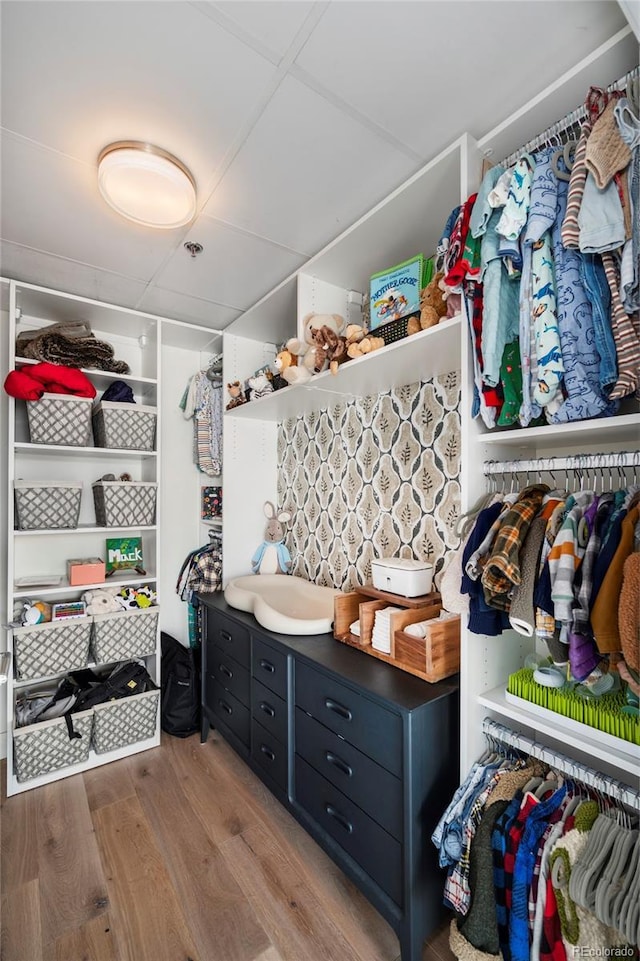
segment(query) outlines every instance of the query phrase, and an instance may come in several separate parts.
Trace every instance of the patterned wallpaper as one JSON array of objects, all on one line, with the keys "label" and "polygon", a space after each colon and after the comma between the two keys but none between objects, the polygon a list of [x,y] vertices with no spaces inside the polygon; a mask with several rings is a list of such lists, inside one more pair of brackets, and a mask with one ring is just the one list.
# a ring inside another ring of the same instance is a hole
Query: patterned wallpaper
[{"label": "patterned wallpaper", "polygon": [[347,590],[371,580],[371,558],[396,556],[423,559],[435,565],[435,584],[437,588],[446,551],[460,543],[455,531],[460,512],[460,372],[455,372],[381,394],[336,404],[323,411],[289,419],[278,427],[278,505],[292,514],[285,539],[292,557],[292,573],[314,582]]}]

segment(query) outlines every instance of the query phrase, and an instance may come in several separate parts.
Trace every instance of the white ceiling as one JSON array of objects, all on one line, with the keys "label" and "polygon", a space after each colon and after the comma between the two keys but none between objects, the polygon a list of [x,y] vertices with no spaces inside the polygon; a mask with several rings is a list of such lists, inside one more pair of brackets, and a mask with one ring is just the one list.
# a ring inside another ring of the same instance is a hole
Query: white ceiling
[{"label": "white ceiling", "polygon": [[[618,4],[607,0],[494,2],[490,0],[335,0],[331,2],[153,2],[77,2],[1,1],[1,275],[221,329],[466,130],[480,138],[626,23]],[[103,145],[122,139],[146,140],[176,154],[192,171],[198,184],[199,212],[191,226],[169,231],[146,229],[122,219],[101,200],[96,184],[96,158]],[[202,243],[204,252],[193,260],[182,245],[188,240]]]}]

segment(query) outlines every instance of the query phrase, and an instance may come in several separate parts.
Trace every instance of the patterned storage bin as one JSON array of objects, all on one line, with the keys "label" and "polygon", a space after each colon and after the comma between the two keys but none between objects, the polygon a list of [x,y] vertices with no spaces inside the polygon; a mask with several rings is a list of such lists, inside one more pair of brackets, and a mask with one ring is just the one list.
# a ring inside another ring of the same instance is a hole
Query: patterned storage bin
[{"label": "patterned storage bin", "polygon": [[89,617],[83,617],[14,628],[13,635],[15,675],[18,680],[30,679],[49,676],[85,667],[88,660],[92,623]]},{"label": "patterned storage bin", "polygon": [[92,649],[95,662],[101,664],[138,658],[153,653],[156,647],[159,612],[158,606],[142,610],[94,615],[92,633]]},{"label": "patterned storage bin", "polygon": [[77,529],[83,482],[59,482],[16,480],[14,485],[17,525],[17,530],[48,529]]},{"label": "patterned storage bin", "polygon": [[93,428],[95,445],[100,447],[154,451],[157,409],[155,407],[126,403],[103,401],[97,403],[93,409]]},{"label": "patterned storage bin", "polygon": [[94,709],[93,746],[97,754],[103,754],[140,741],[146,740],[154,736],[156,729],[160,691],[156,690],[96,705]]},{"label": "patterned storage bin", "polygon": [[73,723],[75,731],[80,734],[80,738],[70,739],[64,718],[53,719],[15,729],[13,734],[14,748],[14,764],[17,781],[21,782],[88,760],[91,741],[93,721],[93,710],[73,714]]},{"label": "patterned storage bin", "polygon": [[155,512],[157,484],[153,482],[137,482],[105,481],[101,480],[93,484],[93,492],[97,525],[108,527],[136,527],[153,525],[155,521]]},{"label": "patterned storage bin", "polygon": [[78,447],[89,446],[91,442],[91,416],[93,399],[52,393],[45,393],[39,401],[28,401],[27,405],[30,439],[33,444],[62,445]]}]

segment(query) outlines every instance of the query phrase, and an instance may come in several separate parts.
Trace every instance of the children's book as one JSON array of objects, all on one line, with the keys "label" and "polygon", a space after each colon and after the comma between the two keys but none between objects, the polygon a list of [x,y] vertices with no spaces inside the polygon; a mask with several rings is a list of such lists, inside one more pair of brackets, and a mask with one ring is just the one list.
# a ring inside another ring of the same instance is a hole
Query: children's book
[{"label": "children's book", "polygon": [[391,321],[399,319],[420,310],[420,293],[423,283],[425,268],[425,259],[421,253],[392,268],[376,273],[371,277],[370,296],[370,329],[374,330]]},{"label": "children's book", "polygon": [[116,571],[132,569],[143,575],[147,572],[143,568],[142,538],[138,537],[129,537],[127,538],[107,538],[106,543],[107,554],[106,565],[106,576],[108,577]]}]

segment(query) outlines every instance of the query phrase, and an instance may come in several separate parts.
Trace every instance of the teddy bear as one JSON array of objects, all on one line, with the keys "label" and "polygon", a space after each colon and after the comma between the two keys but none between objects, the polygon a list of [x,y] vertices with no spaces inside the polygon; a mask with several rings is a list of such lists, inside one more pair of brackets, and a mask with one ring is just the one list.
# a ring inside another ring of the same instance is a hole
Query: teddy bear
[{"label": "teddy bear", "polygon": [[243,388],[239,380],[235,381],[227,384],[227,390],[231,399],[226,405],[226,409],[230,410],[247,402],[244,393]]},{"label": "teddy bear", "polygon": [[316,348],[316,371],[322,368],[328,362],[331,373],[336,376],[339,365],[348,359],[346,341],[345,336],[338,335],[329,327],[324,325],[318,329],[312,328],[312,335]]},{"label": "teddy bear", "polygon": [[247,385],[250,392],[249,399],[254,400],[265,396],[273,391],[273,387],[268,378],[265,372],[261,371],[248,378]]},{"label": "teddy bear", "polygon": [[347,349],[348,356],[353,359],[362,356],[385,346],[385,340],[381,337],[368,334],[361,339],[350,344]]},{"label": "teddy bear", "polygon": [[[319,357],[316,352],[316,346],[313,339],[313,329],[318,330],[324,326],[328,327],[338,336],[343,335],[346,326],[343,316],[336,314],[318,314],[310,311],[302,320],[302,338],[292,338],[286,345],[288,349],[299,357],[298,368],[306,368],[309,374],[318,373],[317,364]],[[298,375],[294,382],[299,383],[304,382],[303,375]],[[328,363],[326,359],[321,369],[326,369]]]},{"label": "teddy bear", "polygon": [[277,354],[273,364],[276,372],[272,374],[271,381],[273,390],[276,391],[288,386],[289,382],[285,375],[288,369],[297,367],[298,358],[284,347]]},{"label": "teddy bear", "polygon": [[440,282],[444,278],[444,273],[436,273],[427,286],[420,291],[420,317],[410,317],[407,329],[407,335],[411,335],[420,331],[428,329],[438,324],[439,320],[447,315],[447,309]]},{"label": "teddy bear", "polygon": [[[302,365],[299,351],[302,346],[298,338],[291,338],[287,343],[276,359],[276,365],[278,362],[278,357],[282,356],[282,361],[283,365],[282,376],[286,383],[290,385],[302,384],[307,382],[311,377],[311,369]],[[304,351],[307,351],[307,345],[304,345]],[[291,361],[287,360],[290,356]]]}]

